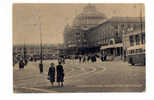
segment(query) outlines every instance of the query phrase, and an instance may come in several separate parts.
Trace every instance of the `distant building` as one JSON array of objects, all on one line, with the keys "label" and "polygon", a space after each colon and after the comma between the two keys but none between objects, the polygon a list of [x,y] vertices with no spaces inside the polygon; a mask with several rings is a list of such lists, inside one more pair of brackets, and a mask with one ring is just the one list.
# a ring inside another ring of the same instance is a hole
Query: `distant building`
[{"label": "distant building", "polygon": [[[33,57],[39,59],[40,59],[40,54],[41,50],[40,45],[14,45],[13,48],[13,56],[20,57],[18,58],[23,59],[24,55],[26,55],[28,57]],[[42,49],[43,57],[44,59],[48,59],[53,57],[57,57],[59,54],[59,47],[55,45],[43,45]]]}]

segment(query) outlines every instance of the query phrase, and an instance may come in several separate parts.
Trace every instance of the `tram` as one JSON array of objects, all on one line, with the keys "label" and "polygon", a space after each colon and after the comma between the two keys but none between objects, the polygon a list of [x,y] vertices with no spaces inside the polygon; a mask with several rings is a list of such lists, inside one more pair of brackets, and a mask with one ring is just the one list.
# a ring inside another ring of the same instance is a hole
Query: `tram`
[{"label": "tram", "polygon": [[145,65],[145,31],[134,31],[133,33],[129,34],[128,35],[128,41],[127,41],[129,45],[127,48],[127,54],[126,56],[129,64],[130,63],[132,65],[138,65],[136,64]]}]

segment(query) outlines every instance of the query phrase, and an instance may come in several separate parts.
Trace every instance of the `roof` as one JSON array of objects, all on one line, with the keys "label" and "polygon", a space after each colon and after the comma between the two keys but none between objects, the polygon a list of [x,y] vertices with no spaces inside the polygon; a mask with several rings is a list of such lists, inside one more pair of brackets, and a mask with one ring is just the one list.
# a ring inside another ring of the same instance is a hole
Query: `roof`
[{"label": "roof", "polygon": [[108,22],[142,22],[140,21],[145,22],[145,17],[113,17],[109,19]]},{"label": "roof", "polygon": [[[86,6],[80,14],[76,16],[73,22],[73,26],[80,26],[84,25],[85,26],[86,24],[86,27],[91,28],[91,26],[94,27],[92,26],[98,25],[100,21],[106,19],[106,16],[102,13],[98,11],[97,10],[95,6],[90,4]],[[96,19],[98,20],[95,20]]]},{"label": "roof", "polygon": [[[100,21],[99,25],[96,25],[96,26],[89,29],[88,31],[91,31],[100,27],[104,24],[110,22],[117,22],[121,23],[121,22],[125,23],[129,22],[130,23],[137,22],[141,22],[141,17],[112,17],[112,18],[104,20],[105,21]],[[144,21],[145,17],[142,17],[142,21],[145,22],[145,19]]]}]

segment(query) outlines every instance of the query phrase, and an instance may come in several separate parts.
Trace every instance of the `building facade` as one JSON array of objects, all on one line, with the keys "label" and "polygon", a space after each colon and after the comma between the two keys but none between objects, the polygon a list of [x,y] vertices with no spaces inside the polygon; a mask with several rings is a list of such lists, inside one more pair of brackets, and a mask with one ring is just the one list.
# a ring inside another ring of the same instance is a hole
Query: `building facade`
[{"label": "building facade", "polygon": [[131,32],[137,29],[142,25],[140,24],[144,25],[145,24],[144,19],[145,18],[142,18],[142,22],[141,23],[141,18],[139,17],[114,17],[110,19],[104,23],[96,30],[95,29],[95,33],[97,32],[100,38],[96,39],[95,39],[97,44],[101,45],[101,52],[104,54],[116,56],[120,56],[123,57],[125,50],[124,52],[123,45],[123,34],[128,33],[126,32]]},{"label": "building facade", "polygon": [[72,26],[67,25],[65,28],[64,33],[64,44],[67,49],[64,51],[68,52],[66,53],[67,55],[69,51],[70,54],[84,54],[89,51],[90,51],[94,50],[90,48],[93,48],[90,43],[89,45],[89,41],[88,34],[89,36],[88,30],[92,28],[97,26],[98,25],[102,22],[105,21],[106,18],[104,14],[99,12],[99,11],[96,10],[96,7],[90,4],[87,6],[86,6],[80,14],[76,16],[73,22]]},{"label": "building facade", "polygon": [[[123,34],[133,31],[140,26],[145,24],[145,21],[143,17],[118,17],[106,18],[106,16],[104,14],[97,11],[95,6],[89,5],[83,9],[83,12],[77,16],[75,18],[72,26],[69,26],[67,25],[64,31],[64,44],[66,48],[66,52],[67,51],[72,54],[81,53],[79,54],[92,53],[102,52],[102,55],[113,56],[121,56],[121,60],[124,55],[126,51],[123,48]],[[67,52],[65,53],[68,54]]]}]

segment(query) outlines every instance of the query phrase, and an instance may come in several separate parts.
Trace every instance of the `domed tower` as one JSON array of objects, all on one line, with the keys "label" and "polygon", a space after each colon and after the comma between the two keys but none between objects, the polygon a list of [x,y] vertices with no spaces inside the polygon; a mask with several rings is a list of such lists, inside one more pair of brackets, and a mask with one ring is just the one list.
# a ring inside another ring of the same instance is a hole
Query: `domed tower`
[{"label": "domed tower", "polygon": [[79,27],[83,30],[87,30],[91,28],[92,27],[96,26],[96,25],[100,24],[100,22],[104,21],[106,18],[104,14],[98,11],[97,10],[95,6],[90,4],[88,4],[79,15],[76,16],[73,22],[73,26]]},{"label": "domed tower", "polygon": [[79,15],[76,16],[71,26],[67,25],[64,30],[64,41],[65,47],[68,49],[66,50],[67,54],[70,54],[72,51],[72,54],[85,54],[89,49],[91,45],[92,45],[94,44],[90,44],[89,40],[92,40],[90,39],[94,37],[89,37],[91,36],[88,31],[92,28],[99,25],[106,20],[106,18],[104,14],[98,11],[97,10],[95,6],[90,4],[88,4]]}]

